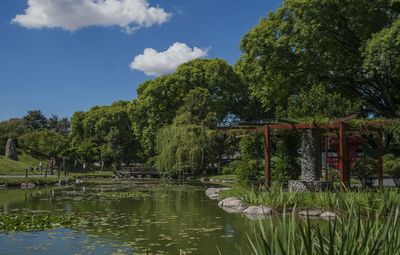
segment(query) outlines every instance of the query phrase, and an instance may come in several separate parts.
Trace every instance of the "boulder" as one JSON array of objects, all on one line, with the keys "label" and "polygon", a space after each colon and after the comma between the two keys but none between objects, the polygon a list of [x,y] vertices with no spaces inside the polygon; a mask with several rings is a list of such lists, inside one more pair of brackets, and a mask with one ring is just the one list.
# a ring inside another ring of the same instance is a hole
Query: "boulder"
[{"label": "boulder", "polygon": [[250,215],[258,216],[271,215],[273,214],[273,209],[271,207],[263,206],[265,205],[262,205],[258,206],[251,206],[249,207],[245,210],[244,211],[245,214]]},{"label": "boulder", "polygon": [[298,215],[303,216],[314,217],[318,217],[322,214],[322,210],[320,209],[307,209],[309,210],[301,211],[299,212]]},{"label": "boulder", "polygon": [[228,208],[235,209],[235,211],[240,212],[244,211],[248,206],[243,202],[239,199],[235,197],[230,197],[223,200],[218,203],[218,206],[222,208]]},{"label": "boulder", "polygon": [[22,183],[21,186],[22,189],[32,189],[36,187],[36,184],[31,182],[27,183]]},{"label": "boulder", "polygon": [[321,218],[328,219],[332,219],[336,218],[336,214],[333,212],[325,211],[327,212],[322,213],[320,216]]},{"label": "boulder", "polygon": [[206,193],[206,194],[210,199],[217,200],[219,197],[219,192],[222,190],[229,190],[229,188],[208,188],[205,193]]},{"label": "boulder", "polygon": [[8,139],[6,146],[5,152],[5,156],[13,160],[18,161],[18,154],[16,145],[13,139]]}]

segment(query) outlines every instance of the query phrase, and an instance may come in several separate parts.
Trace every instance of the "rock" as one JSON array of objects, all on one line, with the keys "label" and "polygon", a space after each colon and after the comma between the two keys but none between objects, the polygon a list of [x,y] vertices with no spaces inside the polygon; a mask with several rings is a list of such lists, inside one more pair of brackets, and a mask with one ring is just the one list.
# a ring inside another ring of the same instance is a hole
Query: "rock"
[{"label": "rock", "polygon": [[7,184],[0,184],[0,189],[6,189],[7,188]]},{"label": "rock", "polygon": [[205,193],[206,193],[206,194],[210,199],[217,200],[219,197],[219,192],[222,190],[229,190],[229,188],[208,188]]},{"label": "rock", "polygon": [[322,210],[320,209],[307,209],[309,210],[301,211],[299,212],[298,215],[303,216],[313,217],[317,217],[321,215],[322,214]]},{"label": "rock", "polygon": [[58,185],[59,186],[65,186],[67,183],[67,181],[65,180],[59,180]]},{"label": "rock", "polygon": [[16,145],[13,139],[8,139],[6,146],[5,152],[5,156],[13,160],[18,161],[18,154]]},{"label": "rock", "polygon": [[244,210],[244,213],[248,215],[260,216],[271,215],[273,214],[273,209],[271,207],[267,207],[267,206],[262,205],[260,206],[251,206]]},{"label": "rock", "polygon": [[36,184],[31,182],[27,183],[22,183],[21,186],[22,189],[32,189],[36,187]]},{"label": "rock", "polygon": [[76,179],[75,182],[76,184],[83,183],[83,180],[79,179]]},{"label": "rock", "polygon": [[205,193],[209,198],[212,194],[213,195],[218,193],[218,188],[210,187],[212,188],[208,188],[205,192]]},{"label": "rock", "polygon": [[223,200],[218,203],[218,206],[222,208],[229,208],[237,210],[237,212],[240,212],[245,210],[248,206],[243,202],[239,199],[235,197],[231,197]]},{"label": "rock", "polygon": [[332,212],[327,211],[323,213],[319,216],[322,218],[327,219],[332,219],[336,218],[336,214]]}]

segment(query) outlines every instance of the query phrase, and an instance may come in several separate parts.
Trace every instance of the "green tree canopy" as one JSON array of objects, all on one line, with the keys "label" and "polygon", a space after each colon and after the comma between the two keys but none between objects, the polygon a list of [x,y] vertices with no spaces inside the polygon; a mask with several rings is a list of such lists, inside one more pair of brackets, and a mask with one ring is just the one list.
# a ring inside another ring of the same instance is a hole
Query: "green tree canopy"
[{"label": "green tree canopy", "polygon": [[[380,33],[391,34],[387,36],[394,38],[396,23],[392,26],[398,16],[398,9],[388,0],[311,0],[307,1],[299,0],[286,0],[282,7],[271,13],[249,32],[245,36],[242,41],[241,46],[243,53],[236,68],[250,86],[251,94],[259,100],[266,111],[273,113],[279,108],[284,110],[287,108],[288,98],[312,87],[321,84],[347,98],[354,99],[361,98],[371,112],[376,115],[391,117],[396,115],[398,105],[400,101],[396,99],[397,95],[389,92],[394,91],[392,84],[396,84],[394,77],[386,77],[387,71],[371,73],[377,63],[370,58],[370,52],[382,51],[390,47],[379,47],[383,39]],[[372,54],[379,62],[378,66],[382,65],[377,54]]]}]

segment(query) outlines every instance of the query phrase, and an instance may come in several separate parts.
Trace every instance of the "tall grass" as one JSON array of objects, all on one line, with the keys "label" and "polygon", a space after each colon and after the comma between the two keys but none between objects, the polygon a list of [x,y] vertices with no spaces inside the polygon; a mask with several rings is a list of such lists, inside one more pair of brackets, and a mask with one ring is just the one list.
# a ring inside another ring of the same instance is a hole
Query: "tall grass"
[{"label": "tall grass", "polygon": [[294,213],[290,215],[284,214],[282,218],[277,219],[272,217],[265,221],[260,221],[259,227],[255,231],[255,239],[249,237],[249,245],[248,250],[245,254],[270,255],[276,255],[297,254],[312,255],[316,254],[325,255],[347,254],[352,255],[358,255],[363,254],[367,255],[382,254],[388,255],[395,254],[400,254],[400,237],[399,208],[392,208],[386,217],[382,218],[382,211],[378,211],[364,216],[350,204],[346,211],[346,216],[342,216],[330,221],[313,221],[309,219],[298,219]]},{"label": "tall grass", "polygon": [[364,190],[357,191],[339,192],[308,192],[302,193],[285,191],[279,186],[272,186],[272,188],[267,192],[257,189],[252,189],[234,188],[230,190],[219,192],[222,198],[231,196],[235,196],[247,203],[251,205],[257,205],[262,204],[270,206],[278,210],[282,210],[285,208],[291,208],[295,207],[300,209],[311,208],[317,208],[339,212],[343,212],[350,207],[356,210],[360,211],[364,214],[370,211],[380,211],[383,213],[387,213],[394,207],[400,206],[400,189],[394,189]]}]

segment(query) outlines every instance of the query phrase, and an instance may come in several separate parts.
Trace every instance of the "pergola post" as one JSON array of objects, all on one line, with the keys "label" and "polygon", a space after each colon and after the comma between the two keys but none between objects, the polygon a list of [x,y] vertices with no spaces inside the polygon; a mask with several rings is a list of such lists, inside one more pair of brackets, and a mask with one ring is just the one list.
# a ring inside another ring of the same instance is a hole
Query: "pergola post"
[{"label": "pergola post", "polygon": [[265,179],[264,184],[266,189],[268,189],[270,187],[271,181],[271,153],[270,134],[270,129],[269,125],[266,125],[264,128],[264,162],[265,160],[264,171]]},{"label": "pergola post", "polygon": [[340,176],[341,186],[342,192],[350,183],[350,172],[349,155],[347,136],[346,137],[347,126],[345,123],[341,122],[339,126],[339,160]]},{"label": "pergola post", "polygon": [[383,130],[379,129],[377,131],[376,146],[377,144],[377,172],[378,182],[380,187],[383,187],[383,163],[382,159],[383,153],[383,146],[382,142],[383,138],[382,131]]}]

